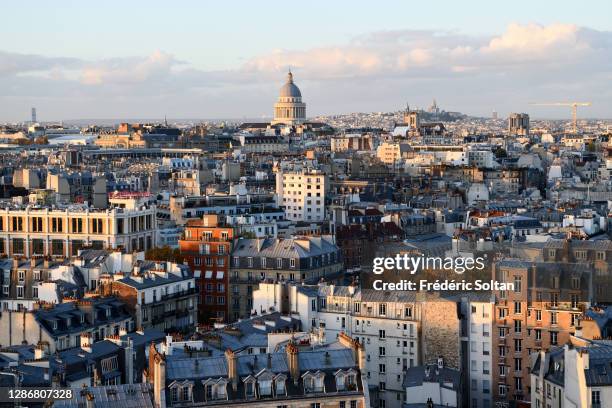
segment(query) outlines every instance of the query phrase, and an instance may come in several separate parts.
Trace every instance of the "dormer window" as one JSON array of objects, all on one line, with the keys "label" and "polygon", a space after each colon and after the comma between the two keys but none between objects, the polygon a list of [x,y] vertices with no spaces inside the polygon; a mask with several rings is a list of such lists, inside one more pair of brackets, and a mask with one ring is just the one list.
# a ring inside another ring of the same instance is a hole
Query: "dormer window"
[{"label": "dormer window", "polygon": [[310,376],[304,379],[304,386],[305,392],[314,392],[315,385],[314,382],[314,377]]},{"label": "dormer window", "polygon": [[251,398],[255,397],[255,381],[253,380],[249,380],[245,382],[245,393],[247,398]]},{"label": "dormer window", "polygon": [[272,382],[269,378],[264,380],[259,380],[259,391],[261,396],[271,396],[272,394]]},{"label": "dormer window", "polygon": [[286,395],[286,391],[285,384],[286,378],[283,376],[278,376],[275,381],[275,392],[276,396],[285,395]]},{"label": "dormer window", "polygon": [[325,374],[319,371],[315,373],[307,372],[303,375],[304,387],[305,392],[309,393],[318,392],[324,392],[324,378]]},{"label": "dormer window", "polygon": [[336,375],[336,385],[337,391],[340,391],[345,390],[346,386],[346,376],[342,373],[340,373]]}]

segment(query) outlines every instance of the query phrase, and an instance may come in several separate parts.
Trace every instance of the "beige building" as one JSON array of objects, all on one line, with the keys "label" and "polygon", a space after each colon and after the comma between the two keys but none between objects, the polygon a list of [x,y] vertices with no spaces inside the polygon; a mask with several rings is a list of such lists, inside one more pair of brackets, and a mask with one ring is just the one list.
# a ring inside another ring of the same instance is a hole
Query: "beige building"
[{"label": "beige building", "polygon": [[308,168],[302,168],[288,171],[279,170],[276,176],[276,185],[277,203],[280,207],[284,207],[287,219],[293,221],[304,221],[309,222],[325,220],[325,200],[327,185],[327,177],[321,170]]},{"label": "beige building", "polygon": [[156,245],[156,207],[152,205],[137,206],[133,204],[125,208],[114,208],[106,210],[97,210],[81,206],[67,207],[62,209],[46,208],[35,208],[30,206],[6,207],[0,210],[0,255],[13,256],[19,255],[27,257],[35,255],[42,255],[62,258],[77,254],[78,250],[86,245],[96,248],[122,248],[127,252],[150,249]]},{"label": "beige building", "polygon": [[271,124],[278,124],[295,125],[304,123],[306,119],[306,104],[302,102],[302,98],[300,90],[293,82],[293,74],[289,71],[287,77],[287,81],[280,90],[278,100],[274,107],[274,118]]},{"label": "beige building", "polygon": [[389,142],[382,142],[378,147],[376,153],[377,158],[381,161],[387,165],[394,165],[397,161],[401,159],[403,155],[409,150],[409,146],[407,143]]}]

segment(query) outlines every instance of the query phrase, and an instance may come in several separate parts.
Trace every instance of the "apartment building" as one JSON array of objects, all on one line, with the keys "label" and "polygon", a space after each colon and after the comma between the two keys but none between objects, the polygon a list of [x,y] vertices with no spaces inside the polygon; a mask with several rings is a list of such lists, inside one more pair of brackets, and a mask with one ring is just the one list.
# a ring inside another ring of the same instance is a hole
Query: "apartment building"
[{"label": "apartment building", "polygon": [[461,303],[463,316],[462,337],[464,341],[462,345],[462,366],[465,370],[465,386],[463,398],[464,406],[472,408],[492,408],[493,382],[493,371],[496,367],[493,363],[493,334],[494,298],[488,293],[473,292],[466,294]]},{"label": "apartment building", "polygon": [[[299,285],[283,283],[261,283],[254,293],[253,313],[264,314],[273,311],[279,311],[300,319],[303,331],[316,333],[317,337],[330,344],[346,333],[363,344],[366,358],[365,374],[370,384],[372,407],[400,408],[406,399],[404,382],[406,371],[413,367],[434,363],[442,355],[449,365],[457,370],[461,369],[461,329],[459,299],[451,298],[445,299],[435,295],[418,294],[410,292],[387,292],[361,289],[356,286],[320,285]],[[470,342],[467,333],[463,341]],[[467,302],[465,308],[469,310],[469,299]]]},{"label": "apartment building", "polygon": [[366,150],[369,151],[374,149],[374,136],[371,134],[347,134],[331,137],[330,141],[331,145],[331,152],[356,151],[362,151]]},{"label": "apartment building", "polygon": [[318,169],[304,167],[303,168],[288,170],[279,170],[276,174],[276,185],[277,205],[285,209],[286,218],[291,221],[297,222],[301,221],[310,222],[322,221],[326,218],[325,209],[326,190],[328,189],[328,183],[326,174],[322,171]]},{"label": "apartment building", "polygon": [[574,344],[568,344],[563,347],[553,349],[548,352],[539,352],[531,370],[531,396],[532,406],[536,408],[546,408],[550,407],[561,408],[579,407],[592,408],[607,408],[612,407],[612,379],[610,375],[612,364],[612,346],[608,340],[596,340],[574,339]]},{"label": "apartment building", "polygon": [[389,166],[394,165],[403,157],[407,154],[410,149],[409,143],[389,142],[383,142],[377,147],[376,154],[377,157],[380,161]]},{"label": "apartment building", "polygon": [[198,321],[202,323],[211,323],[211,320],[225,322],[229,316],[229,273],[230,257],[234,235],[234,228],[220,223],[217,215],[204,215],[201,220],[191,220],[187,222],[183,238],[179,242],[179,247],[184,260],[194,273],[195,282],[199,298],[198,313]]},{"label": "apartment building", "polygon": [[541,253],[543,261],[553,263],[561,263],[576,264],[589,267],[593,269],[591,301],[595,304],[602,303],[607,304],[612,303],[612,281],[609,277],[609,274],[612,269],[612,242],[608,240],[554,239],[550,239],[545,243]]},{"label": "apartment building", "polygon": [[494,400],[501,403],[511,400],[528,401],[531,393],[529,374],[529,358],[532,353],[567,343],[578,325],[580,316],[588,305],[591,271],[588,267],[570,264],[556,263],[540,263],[512,260],[504,260],[497,263],[493,269],[493,280],[514,284],[514,291],[495,291],[496,298],[493,349],[493,360],[496,364],[493,380],[497,387],[493,390]]},{"label": "apartment building", "polygon": [[331,236],[324,235],[281,239],[248,239],[240,238],[234,242],[230,270],[230,282],[231,290],[229,294],[231,321],[250,316],[253,305],[253,293],[257,288],[259,284],[270,280],[315,283],[322,279],[331,280],[340,278],[343,267],[341,251]]},{"label": "apartment building", "polygon": [[62,208],[22,206],[7,205],[0,209],[0,255],[29,257],[39,255],[63,258],[77,255],[79,249],[88,246],[98,249],[107,248],[115,249],[120,248],[128,252],[153,248],[156,244],[156,207],[152,205],[138,205],[132,203],[129,207],[99,210],[77,205]]},{"label": "apartment building", "polygon": [[195,279],[187,266],[168,262],[163,263],[148,261],[138,261],[130,273],[119,272],[100,278],[101,293],[108,295],[112,294],[126,304],[127,310],[133,315],[137,329],[155,329],[169,332],[186,330],[191,329],[197,321],[197,307],[198,297],[195,286]]},{"label": "apartment building", "polygon": [[321,408],[366,408],[370,406],[368,382],[363,372],[365,365],[365,357],[362,344],[343,334],[333,347],[302,348],[292,341],[284,348],[262,355],[238,355],[229,349],[222,355],[187,358],[180,354],[163,354],[151,345],[149,349],[149,365],[146,380],[153,385],[154,405],[160,407],[221,406],[244,407],[264,407]]},{"label": "apartment building", "polygon": [[126,309],[126,305],[115,297],[93,297],[75,301],[66,301],[60,304],[37,303],[34,311],[5,311],[0,314],[0,344],[6,346],[43,343],[47,345],[48,352],[51,353],[79,346],[81,334],[88,333],[94,341],[102,340],[107,335],[118,335],[123,331],[128,332],[135,329],[134,321]]}]

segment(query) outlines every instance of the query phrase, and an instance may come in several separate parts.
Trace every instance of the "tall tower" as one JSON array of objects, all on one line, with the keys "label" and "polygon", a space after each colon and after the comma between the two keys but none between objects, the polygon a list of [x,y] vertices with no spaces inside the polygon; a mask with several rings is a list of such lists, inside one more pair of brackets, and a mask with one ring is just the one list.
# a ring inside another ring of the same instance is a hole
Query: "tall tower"
[{"label": "tall tower", "polygon": [[508,120],[508,126],[509,134],[513,135],[528,136],[530,129],[530,122],[529,115],[525,113],[511,113]]},{"label": "tall tower", "polygon": [[31,121],[32,123],[36,123],[37,121],[36,109],[37,108],[33,107],[31,109]]},{"label": "tall tower", "polygon": [[290,70],[287,75],[287,81],[280,90],[278,99],[274,106],[274,118],[271,124],[279,124],[294,125],[303,123],[306,119],[306,104],[302,102],[301,92],[297,86],[293,83],[293,75]]}]

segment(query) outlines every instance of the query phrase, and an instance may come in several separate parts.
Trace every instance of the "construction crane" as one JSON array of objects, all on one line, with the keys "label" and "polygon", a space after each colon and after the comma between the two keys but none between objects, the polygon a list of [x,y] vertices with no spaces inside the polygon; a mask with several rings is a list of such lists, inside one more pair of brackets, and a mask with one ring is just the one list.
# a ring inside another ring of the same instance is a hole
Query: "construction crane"
[{"label": "construction crane", "polygon": [[590,102],[554,102],[552,103],[531,103],[531,105],[542,106],[568,106],[572,108],[572,118],[573,132],[577,134],[577,106],[590,106],[593,104]]}]

